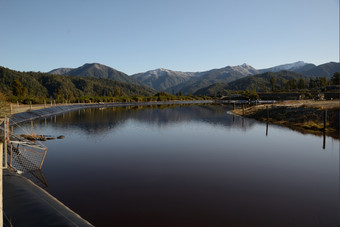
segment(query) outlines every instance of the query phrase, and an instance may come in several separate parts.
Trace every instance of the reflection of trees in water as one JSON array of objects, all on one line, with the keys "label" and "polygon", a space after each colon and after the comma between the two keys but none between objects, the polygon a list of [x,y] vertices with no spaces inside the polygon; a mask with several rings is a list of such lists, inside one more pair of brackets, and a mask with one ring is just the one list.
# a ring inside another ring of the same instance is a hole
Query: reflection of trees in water
[{"label": "reflection of trees in water", "polygon": [[52,122],[55,127],[66,129],[78,128],[90,134],[101,134],[111,130],[116,129],[123,123],[131,119],[136,121],[143,122],[160,127],[165,127],[170,125],[188,121],[198,121],[205,122],[210,124],[233,128],[242,128],[246,129],[254,125],[255,121],[237,116],[227,114],[227,111],[231,109],[231,106],[221,105],[213,105],[176,105],[144,106],[117,107],[101,109],[88,109],[65,113],[56,117],[54,116],[44,120],[38,121],[34,124],[38,124],[42,125],[48,122]]}]

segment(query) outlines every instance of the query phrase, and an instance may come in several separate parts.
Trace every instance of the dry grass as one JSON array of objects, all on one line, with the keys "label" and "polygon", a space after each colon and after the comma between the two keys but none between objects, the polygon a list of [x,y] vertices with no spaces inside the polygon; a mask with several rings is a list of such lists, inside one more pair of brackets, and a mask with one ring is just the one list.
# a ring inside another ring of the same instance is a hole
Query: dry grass
[{"label": "dry grass", "polygon": [[[336,138],[339,138],[339,116],[340,102],[339,100],[325,101],[301,100],[295,101],[286,101],[268,105],[260,105],[250,107],[245,109],[244,114],[247,117],[253,118],[262,121],[268,121],[275,124],[282,125],[298,130],[306,132],[311,132],[315,134],[320,134],[324,129],[323,121],[324,115],[324,110],[327,110],[327,133]],[[232,112],[238,115],[243,115],[243,109],[237,109]],[[267,120],[267,115],[266,106],[269,106],[269,117]]]},{"label": "dry grass", "polygon": [[[14,114],[18,113],[25,112],[33,110],[41,109],[45,108],[45,105],[43,104],[35,104],[31,106],[32,105],[19,104],[21,105],[13,104],[11,109],[11,105],[10,103],[5,105],[0,109],[0,123],[1,125],[3,121],[5,116],[7,116],[9,117]],[[51,107],[50,105],[46,105],[46,108]]]}]

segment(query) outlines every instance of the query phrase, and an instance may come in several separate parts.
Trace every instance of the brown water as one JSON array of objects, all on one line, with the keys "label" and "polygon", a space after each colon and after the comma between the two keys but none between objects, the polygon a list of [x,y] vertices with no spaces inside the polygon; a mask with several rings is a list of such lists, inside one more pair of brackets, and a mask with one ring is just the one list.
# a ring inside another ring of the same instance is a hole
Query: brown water
[{"label": "brown water", "polygon": [[[227,114],[228,106],[202,105],[132,108],[117,108],[82,110],[34,122],[34,129],[36,133],[56,136],[65,135],[65,139],[45,142],[48,152],[43,168],[43,172],[49,185],[48,191],[57,198],[96,226],[339,226],[339,141],[326,136],[325,150],[323,147],[323,137],[299,133],[286,128],[270,125],[266,136],[266,124]],[[29,130],[31,124],[25,124],[21,126]]]}]

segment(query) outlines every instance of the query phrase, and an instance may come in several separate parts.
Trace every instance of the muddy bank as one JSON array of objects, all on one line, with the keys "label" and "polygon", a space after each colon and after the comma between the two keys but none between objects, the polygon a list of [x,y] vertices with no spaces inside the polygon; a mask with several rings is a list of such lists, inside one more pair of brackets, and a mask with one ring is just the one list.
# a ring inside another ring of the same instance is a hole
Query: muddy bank
[{"label": "muddy bank", "polygon": [[[303,133],[310,133],[318,135],[322,135],[324,131],[324,121],[325,109],[326,111],[326,135],[339,139],[339,101],[335,101],[331,102],[304,102],[279,103],[272,105],[261,105],[249,107],[244,109],[244,116],[247,117],[262,121],[267,121],[271,123],[285,126]],[[234,113],[243,116],[243,109],[237,109],[232,111]]]}]

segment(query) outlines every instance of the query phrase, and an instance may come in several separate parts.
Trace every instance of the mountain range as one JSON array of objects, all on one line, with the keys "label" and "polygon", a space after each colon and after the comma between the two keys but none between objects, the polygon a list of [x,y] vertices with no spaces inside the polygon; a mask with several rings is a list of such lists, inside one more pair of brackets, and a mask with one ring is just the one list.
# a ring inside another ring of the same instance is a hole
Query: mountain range
[{"label": "mountain range", "polygon": [[340,63],[331,62],[316,66],[316,65],[310,63],[306,63],[302,61],[280,65],[264,69],[256,69],[250,65],[244,64],[235,66],[231,66],[200,72],[188,72],[174,71],[167,69],[157,69],[135,74],[130,76],[113,68],[98,63],[86,64],[77,68],[61,68],[55,69],[49,72],[50,74],[65,75],[70,75],[84,77],[92,77],[110,79],[121,82],[139,85],[144,85],[159,91],[165,91],[171,93],[176,93],[181,92],[185,94],[193,94],[201,89],[206,88],[215,84],[227,84],[246,77],[271,72],[289,71],[296,76],[293,72],[306,77],[325,77],[329,79],[334,73],[340,71]]},{"label": "mountain range", "polygon": [[220,96],[224,93],[228,93],[228,91],[235,90],[241,90],[246,91],[244,90],[252,91],[254,90],[259,92],[269,91],[271,88],[270,79],[275,76],[275,88],[280,88],[286,86],[288,81],[295,79],[297,83],[299,79],[306,77],[304,75],[291,71],[283,70],[278,72],[272,72],[270,71],[259,74],[247,76],[231,82],[229,83],[216,83],[206,87],[200,89],[195,92],[194,95],[204,95],[213,96],[215,95]]}]

